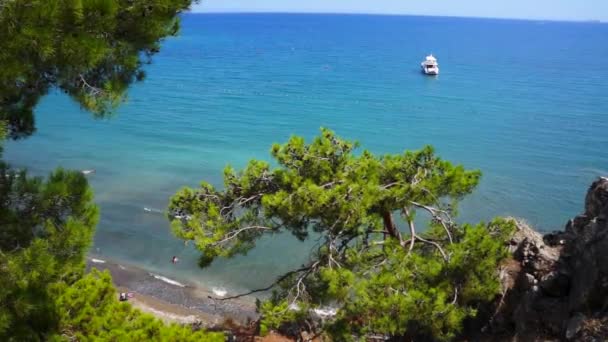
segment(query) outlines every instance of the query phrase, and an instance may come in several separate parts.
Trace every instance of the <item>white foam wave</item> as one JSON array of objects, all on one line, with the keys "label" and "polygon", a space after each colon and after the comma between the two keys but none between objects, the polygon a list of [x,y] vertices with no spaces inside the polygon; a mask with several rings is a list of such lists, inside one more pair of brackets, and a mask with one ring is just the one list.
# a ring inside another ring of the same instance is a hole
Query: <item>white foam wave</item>
[{"label": "white foam wave", "polygon": [[152,208],[146,207],[144,207],[143,210],[147,212],[152,213],[163,214],[163,211],[159,209]]},{"label": "white foam wave", "polygon": [[150,275],[157,279],[169,284],[181,287],[185,287],[187,286],[179,282],[166,277],[150,273]]},{"label": "white foam wave", "polygon": [[101,259],[92,258],[91,261],[91,262],[96,263],[102,264],[106,263],[106,261]]},{"label": "white foam wave", "polygon": [[224,288],[218,288],[214,287],[211,289],[214,294],[219,297],[222,297],[226,296],[227,292]]}]

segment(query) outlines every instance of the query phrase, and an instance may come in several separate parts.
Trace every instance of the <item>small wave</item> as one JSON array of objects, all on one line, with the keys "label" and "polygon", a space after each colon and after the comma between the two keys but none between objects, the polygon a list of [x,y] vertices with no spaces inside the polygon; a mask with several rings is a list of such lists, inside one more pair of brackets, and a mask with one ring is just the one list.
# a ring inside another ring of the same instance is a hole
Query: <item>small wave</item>
[{"label": "small wave", "polygon": [[157,279],[169,284],[181,287],[185,287],[187,286],[179,282],[166,277],[150,273],[150,275]]},{"label": "small wave", "polygon": [[214,287],[211,289],[214,294],[219,297],[223,297],[226,296],[227,292],[224,288],[216,288]]},{"label": "small wave", "polygon": [[103,264],[107,262],[105,260],[92,258],[91,261],[91,262],[96,263]]},{"label": "small wave", "polygon": [[89,169],[91,170],[84,170],[80,171],[83,173],[81,174],[87,175],[95,173],[95,170],[93,169]]},{"label": "small wave", "polygon": [[162,214],[163,212],[162,210],[153,208],[145,207],[142,209],[146,212]]},{"label": "small wave", "polygon": [[[606,170],[595,168],[582,168],[581,171],[582,173],[589,174],[596,176],[603,176],[608,174],[608,170]],[[601,177],[604,178],[606,177]]]}]

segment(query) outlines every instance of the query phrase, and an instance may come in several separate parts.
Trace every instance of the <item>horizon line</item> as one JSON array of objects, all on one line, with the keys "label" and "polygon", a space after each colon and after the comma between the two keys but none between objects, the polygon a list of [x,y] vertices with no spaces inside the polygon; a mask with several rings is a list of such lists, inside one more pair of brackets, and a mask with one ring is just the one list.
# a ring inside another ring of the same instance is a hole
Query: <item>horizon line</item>
[{"label": "horizon line", "polygon": [[277,14],[299,14],[308,15],[312,14],[317,15],[358,15],[381,16],[393,16],[416,17],[445,18],[470,19],[483,19],[502,20],[525,21],[563,22],[570,23],[608,24],[608,20],[592,19],[569,19],[547,18],[529,18],[507,17],[474,16],[454,15],[439,15],[419,14],[397,13],[369,12],[326,12],[304,11],[282,11],[260,10],[247,10],[239,11],[223,10],[197,11],[189,10],[183,13],[194,14]]}]

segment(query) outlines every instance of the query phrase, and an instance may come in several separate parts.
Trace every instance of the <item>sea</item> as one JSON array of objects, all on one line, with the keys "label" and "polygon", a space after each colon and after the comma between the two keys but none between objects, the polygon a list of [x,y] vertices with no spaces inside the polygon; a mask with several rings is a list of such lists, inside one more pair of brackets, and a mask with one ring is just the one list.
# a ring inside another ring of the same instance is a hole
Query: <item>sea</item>
[{"label": "sea", "polygon": [[[477,190],[460,204],[460,222],[488,221],[495,216],[520,216],[541,231],[562,230],[568,219],[582,212],[586,190],[595,177],[608,175],[608,24],[434,17],[320,14],[184,14],[180,36],[164,40],[161,51],[145,69],[148,77],[130,88],[127,101],[110,118],[96,119],[60,92],[51,92],[36,108],[37,132],[31,138],[7,143],[4,156],[16,168],[27,168],[33,175],[46,175],[58,166],[75,170],[95,169],[96,173],[88,175],[102,213],[91,252],[99,260],[109,259],[137,266],[170,281],[191,283],[221,293],[231,293],[268,285],[276,276],[306,261],[311,248],[286,233],[262,239],[251,253],[228,260],[220,259],[204,270],[197,266],[198,251],[173,237],[165,213],[170,196],[183,186],[197,186],[202,179],[222,187],[222,170],[227,164],[240,169],[252,158],[270,160],[269,146],[297,134],[311,140],[323,126],[377,154],[398,153],[432,144],[441,157],[484,173]],[[442,71],[438,77],[424,76],[419,63],[430,53],[437,57]],[[174,265],[170,260],[176,255],[181,261]]]}]

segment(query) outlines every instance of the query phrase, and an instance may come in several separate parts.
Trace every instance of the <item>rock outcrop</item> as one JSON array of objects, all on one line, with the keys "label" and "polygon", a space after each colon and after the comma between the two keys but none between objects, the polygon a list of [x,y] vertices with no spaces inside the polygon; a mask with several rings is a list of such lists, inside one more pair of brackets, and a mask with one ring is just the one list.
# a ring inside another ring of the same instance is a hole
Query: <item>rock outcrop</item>
[{"label": "rock outcrop", "polygon": [[585,211],[568,222],[564,231],[548,234],[544,236],[536,232],[523,222],[518,222],[518,230],[511,242],[513,257],[501,270],[503,293],[485,330],[494,340],[497,336],[522,341],[559,341],[563,340],[590,341],[608,341],[608,178],[600,178],[591,185],[585,199]]}]

